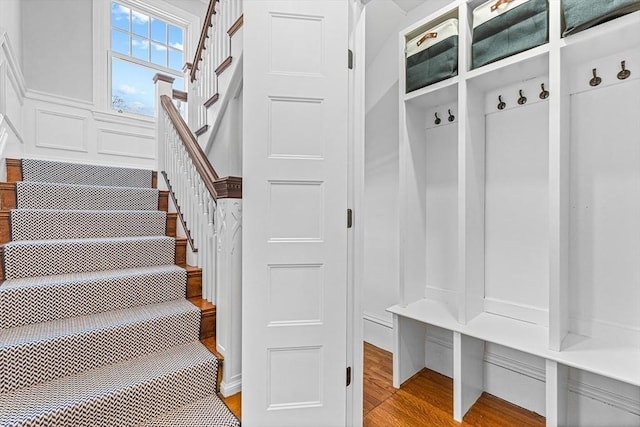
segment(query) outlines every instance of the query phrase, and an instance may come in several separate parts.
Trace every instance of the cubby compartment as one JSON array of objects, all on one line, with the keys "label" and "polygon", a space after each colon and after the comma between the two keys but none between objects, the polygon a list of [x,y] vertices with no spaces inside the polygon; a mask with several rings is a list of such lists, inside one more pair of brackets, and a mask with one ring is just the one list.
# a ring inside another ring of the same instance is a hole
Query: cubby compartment
[{"label": "cubby compartment", "polygon": [[458,75],[458,52],[459,48],[458,9],[454,3],[443,10],[437,15],[429,19],[419,22],[403,33],[401,51],[405,53],[402,70],[405,77],[405,84],[401,86],[407,94],[419,91],[423,93],[428,91],[430,86],[452,79]]},{"label": "cubby compartment", "polygon": [[640,132],[640,78],[623,83],[571,95],[571,147],[570,288],[570,326],[572,331],[581,335],[616,338],[640,347],[640,245],[640,145],[637,140]]},{"label": "cubby compartment", "polygon": [[[548,327],[548,265],[549,259],[548,186],[548,165],[549,105],[546,95],[542,95],[542,86],[548,87],[548,75],[542,75],[528,81],[521,82],[483,93],[485,100],[484,131],[485,160],[484,219],[484,311]],[[482,133],[471,128],[475,143],[481,143]]]},{"label": "cubby compartment", "polygon": [[[485,389],[546,416],[547,426],[640,425],[640,126],[640,11],[563,38],[561,2],[549,2],[550,42],[471,70],[471,10],[483,0],[459,0],[399,34],[403,44],[405,34],[456,10],[460,20],[460,75],[400,97],[400,302],[388,310],[394,314],[394,381],[397,386],[425,366],[454,377],[454,418],[459,421]],[[532,399],[519,394],[520,387],[534,391]]]}]

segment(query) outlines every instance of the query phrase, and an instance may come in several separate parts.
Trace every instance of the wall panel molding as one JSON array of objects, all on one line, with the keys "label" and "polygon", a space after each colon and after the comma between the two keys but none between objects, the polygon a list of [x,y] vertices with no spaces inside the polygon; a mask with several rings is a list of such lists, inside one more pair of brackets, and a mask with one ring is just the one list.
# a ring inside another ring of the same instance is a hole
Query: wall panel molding
[{"label": "wall panel molding", "polygon": [[[88,128],[87,117],[82,115],[39,108],[35,108],[35,147],[72,151],[88,152],[87,144],[88,134]],[[73,141],[73,136],[77,137],[78,145],[64,145],[64,143],[48,142],[43,142],[43,138],[47,137],[58,138],[63,141],[70,139]],[[79,133],[73,133],[73,121],[79,121],[82,128]],[[53,123],[44,117],[49,116],[49,120],[54,120],[58,123]]]}]

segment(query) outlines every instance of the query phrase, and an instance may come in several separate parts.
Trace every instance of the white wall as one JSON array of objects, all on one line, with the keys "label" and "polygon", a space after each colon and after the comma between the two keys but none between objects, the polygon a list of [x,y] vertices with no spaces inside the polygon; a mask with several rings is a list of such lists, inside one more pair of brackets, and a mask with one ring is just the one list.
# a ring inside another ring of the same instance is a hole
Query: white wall
[{"label": "white wall", "polygon": [[[98,164],[156,168],[155,118],[115,113],[109,107],[107,60],[109,9],[110,2],[106,0],[24,0],[10,2],[20,4],[15,13],[22,17],[16,20],[22,26],[17,28],[22,40],[22,60],[27,88],[20,116],[24,124],[24,157],[78,161]],[[191,23],[192,31],[189,48],[193,50],[200,31],[200,13],[204,13],[206,5],[198,0],[134,0],[148,3],[150,7],[160,9]]]},{"label": "white wall", "polygon": [[18,64],[22,64],[22,37],[20,25],[21,21],[21,0],[0,0],[0,32],[4,29],[7,33],[12,45]]},{"label": "white wall", "polygon": [[23,58],[23,68],[27,85],[31,89],[87,101],[93,101],[92,60],[93,44],[92,1],[64,0],[22,0],[22,29],[24,53]]},{"label": "white wall", "polygon": [[450,0],[429,0],[407,13],[390,0],[374,0],[367,5],[367,44],[366,73],[365,186],[364,211],[365,228],[364,235],[365,240],[363,293],[364,331],[366,341],[391,351],[391,315],[384,310],[399,302],[398,225],[398,146],[399,142],[398,93],[398,34],[400,30],[421,17],[426,16],[447,4]]},{"label": "white wall", "polygon": [[0,0],[0,179],[4,179],[6,171],[4,157],[20,157],[24,151],[23,134],[22,106],[26,89],[21,65],[22,59],[22,38],[20,26],[21,18],[20,0]]}]

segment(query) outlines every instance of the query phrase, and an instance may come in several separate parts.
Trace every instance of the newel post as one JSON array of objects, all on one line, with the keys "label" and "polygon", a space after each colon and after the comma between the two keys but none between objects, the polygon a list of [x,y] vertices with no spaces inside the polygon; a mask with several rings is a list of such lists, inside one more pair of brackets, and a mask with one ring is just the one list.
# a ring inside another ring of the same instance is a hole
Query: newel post
[{"label": "newel post", "polygon": [[225,358],[223,366],[223,378],[221,386],[221,393],[226,397],[241,391],[242,377],[242,368],[241,364],[242,354],[241,341],[242,323],[242,189],[242,177],[224,177],[215,182],[215,188],[218,195],[215,220],[217,243],[216,253],[217,261],[216,282],[217,328],[216,339],[217,349]]},{"label": "newel post", "polygon": [[165,158],[165,146],[166,142],[165,131],[166,123],[164,119],[163,107],[160,100],[162,95],[166,95],[172,97],[173,90],[172,86],[174,81],[173,77],[158,73],[153,78],[155,86],[156,113],[157,123],[156,131],[157,147],[157,167],[158,171],[166,170]]}]

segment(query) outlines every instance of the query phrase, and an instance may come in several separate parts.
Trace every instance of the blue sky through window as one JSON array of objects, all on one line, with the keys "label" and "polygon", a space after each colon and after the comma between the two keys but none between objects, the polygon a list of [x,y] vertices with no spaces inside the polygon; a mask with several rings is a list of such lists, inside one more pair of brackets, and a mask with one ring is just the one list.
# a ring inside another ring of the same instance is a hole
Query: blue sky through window
[{"label": "blue sky through window", "polygon": [[[111,49],[113,53],[112,64],[112,105],[115,110],[121,112],[128,112],[153,116],[155,112],[155,90],[152,78],[158,72],[171,75],[175,78],[174,88],[184,89],[184,81],[181,70],[184,63],[184,30],[161,19],[146,15],[116,2],[111,2]],[[167,69],[173,71],[168,74]],[[136,60],[127,60],[132,57]]]}]

